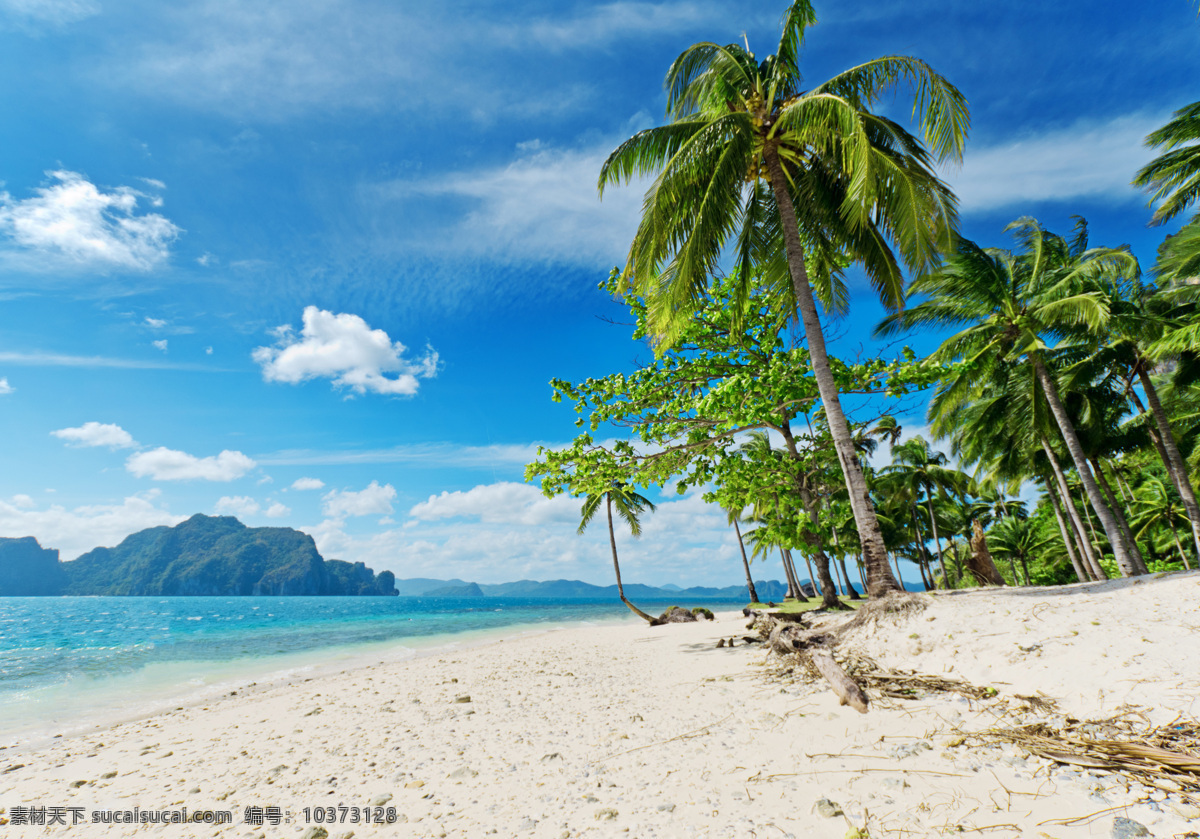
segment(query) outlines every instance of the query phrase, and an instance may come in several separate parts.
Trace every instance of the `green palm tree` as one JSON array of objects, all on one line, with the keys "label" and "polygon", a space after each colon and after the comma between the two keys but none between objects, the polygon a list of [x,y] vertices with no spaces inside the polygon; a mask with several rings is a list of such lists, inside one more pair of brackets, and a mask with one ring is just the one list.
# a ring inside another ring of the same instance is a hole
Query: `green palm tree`
[{"label": "green palm tree", "polygon": [[892,447],[893,465],[883,468],[880,473],[897,475],[914,488],[912,510],[915,519],[920,492],[924,492],[930,526],[942,573],[942,586],[947,588],[947,574],[934,502],[934,492],[944,496],[946,491],[966,486],[967,476],[960,471],[949,467],[946,455],[932,448],[926,440],[918,435],[905,442]]},{"label": "green palm tree", "polygon": [[656,508],[651,501],[638,493],[629,485],[615,481],[608,489],[587,495],[581,509],[581,521],[577,533],[583,534],[604,502],[607,514],[608,530],[616,579],[620,600],[634,613],[653,625],[656,619],[639,609],[628,600],[624,592],[619,566],[613,520],[613,508],[615,507],[620,518],[625,521],[634,537],[640,537],[642,531],[640,520],[641,514],[646,511],[653,512]]},{"label": "green palm tree", "polygon": [[1132,182],[1136,185],[1152,190],[1151,202],[1160,202],[1152,218],[1151,224],[1161,224],[1175,217],[1200,198],[1200,102],[1194,102],[1176,111],[1168,123],[1146,137],[1146,145],[1162,148],[1165,152],[1140,169]]},{"label": "green palm tree", "polygon": [[1025,579],[1025,585],[1031,585],[1031,579],[1028,566],[1028,560],[1040,554],[1052,544],[1055,540],[1041,536],[1033,520],[1007,516],[994,523],[988,532],[989,545],[993,553],[1007,557],[1015,584],[1020,585],[1020,580],[1013,562],[1015,558],[1020,563]]},{"label": "green palm tree", "polygon": [[1146,538],[1151,530],[1166,525],[1171,533],[1175,546],[1185,568],[1191,570],[1187,555],[1180,541],[1178,530],[1179,526],[1188,527],[1189,520],[1177,497],[1168,491],[1163,482],[1157,478],[1152,477],[1145,480],[1138,489],[1134,507],[1135,518],[1132,525],[1136,530],[1138,538]]},{"label": "green palm tree", "polygon": [[[818,295],[826,307],[844,308],[849,297],[840,273],[848,263],[860,263],[885,305],[897,308],[904,298],[902,263],[918,270],[935,264],[956,223],[955,198],[933,171],[934,159],[961,158],[968,121],[966,102],[959,91],[922,61],[892,55],[852,68],[819,85],[805,88],[798,61],[806,29],[817,21],[810,0],[795,0],[782,18],[782,36],[776,53],[761,60],[739,44],[698,43],[685,50],[673,63],[666,78],[668,124],[637,133],[610,154],[599,175],[599,189],[643,175],[654,175],[622,277],[649,301],[658,343],[669,343],[683,327],[728,250],[732,250],[741,279],[737,300],[749,299],[749,282],[757,281],[800,313],[814,372],[862,542],[871,597],[900,589],[887,564],[886,552],[831,369],[816,303]],[[933,154],[899,124],[872,111],[877,100],[903,82],[915,85],[914,112]]]},{"label": "green palm tree", "polygon": [[980,369],[957,376],[941,393],[946,400],[969,399],[987,378],[978,371],[1027,360],[1082,481],[1090,503],[1101,522],[1123,575],[1148,573],[1132,555],[1093,474],[1050,367],[1058,344],[1067,337],[1084,339],[1107,324],[1110,312],[1104,294],[1093,286],[1095,277],[1105,274],[1137,274],[1137,261],[1126,248],[1086,248],[1086,239],[1067,240],[1046,231],[1035,219],[1022,218],[1009,225],[1022,249],[1018,252],[982,248],[964,238],[947,257],[945,265],[916,278],[909,291],[927,298],[918,305],[886,317],[876,332],[885,336],[920,326],[948,327],[964,324],[966,328],[944,341],[933,356],[940,360],[965,360]]},{"label": "green palm tree", "polygon": [[727,521],[734,527],[737,536],[742,559],[747,580],[748,594],[751,602],[760,602],[758,596],[752,576],[739,523],[741,516],[742,510],[738,509],[726,508]]}]

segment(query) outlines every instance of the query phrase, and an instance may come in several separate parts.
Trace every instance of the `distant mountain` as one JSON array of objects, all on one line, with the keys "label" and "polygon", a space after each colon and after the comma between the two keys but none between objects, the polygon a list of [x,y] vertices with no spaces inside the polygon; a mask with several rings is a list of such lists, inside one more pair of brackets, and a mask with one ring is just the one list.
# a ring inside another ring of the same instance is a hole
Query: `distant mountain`
[{"label": "distant mountain", "polygon": [[68,581],[60,563],[58,550],[42,548],[35,538],[31,537],[16,538],[0,538],[0,596],[43,595],[60,594]]},{"label": "distant mountain", "polygon": [[[557,580],[545,581],[523,580],[498,584],[476,584],[458,580],[436,580],[427,578],[398,579],[395,585],[402,596],[440,597],[507,597],[561,601],[614,599],[618,597],[617,586],[598,586],[576,580]],[[746,586],[732,586],[720,588],[702,587],[683,588],[673,585],[658,587],[632,583],[624,585],[626,596],[632,599],[671,601],[689,599],[748,601],[748,595]],[[787,585],[774,581],[755,582],[761,597],[782,599]]]},{"label": "distant mountain", "polygon": [[[396,595],[394,575],[386,571],[377,575],[363,564],[323,559],[310,536],[290,528],[249,528],[233,517],[211,517],[198,514],[174,527],[157,526],[131,535],[114,548],[97,548],[68,563],[58,562],[58,551],[43,551],[34,539],[0,539],[0,596],[42,594],[159,596],[320,595]],[[29,583],[31,569],[39,569],[37,578],[52,581],[42,586]],[[45,556],[53,554],[52,564]]]},{"label": "distant mountain", "polygon": [[453,585],[432,589],[426,592],[423,596],[430,597],[461,598],[481,597],[485,596],[479,585],[475,583],[469,583],[464,585]]}]

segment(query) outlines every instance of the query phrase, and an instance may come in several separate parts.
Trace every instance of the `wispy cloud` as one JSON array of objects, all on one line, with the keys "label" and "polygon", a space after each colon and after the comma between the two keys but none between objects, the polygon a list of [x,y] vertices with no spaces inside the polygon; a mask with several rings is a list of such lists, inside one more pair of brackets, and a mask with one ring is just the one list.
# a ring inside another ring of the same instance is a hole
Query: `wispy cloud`
[{"label": "wispy cloud", "polygon": [[[607,189],[602,202],[596,187],[603,160],[624,138],[615,138],[581,149],[543,148],[539,142],[525,145],[511,162],[500,166],[457,172],[435,178],[390,181],[365,187],[364,194],[383,209],[407,215],[407,207],[443,203],[448,207],[466,207],[446,231],[467,255],[512,262],[561,263],[592,266],[622,262],[637,226],[645,185],[640,183]],[[419,229],[413,231],[408,245],[416,250],[426,246],[429,241]]]},{"label": "wispy cloud", "polygon": [[185,370],[211,372],[229,372],[212,366],[192,363],[119,358],[100,356],[81,356],[48,352],[34,351],[26,352],[0,351],[0,362],[31,366],[55,366],[134,369]]},{"label": "wispy cloud", "polygon": [[[263,465],[335,465],[409,463],[442,466],[480,467],[524,465],[536,457],[538,444],[500,444],[484,446],[461,445],[447,442],[436,443],[404,445],[382,449],[329,451],[304,449],[286,450],[259,455],[255,459]],[[306,485],[294,487],[299,489],[318,488]]]},{"label": "wispy cloud", "polygon": [[161,214],[138,212],[139,200],[146,197],[145,193],[122,185],[105,192],[78,173],[62,170],[47,172],[50,181],[46,186],[35,188],[31,197],[17,200],[6,192],[0,192],[0,255],[8,263],[29,271],[80,270],[106,272],[114,270],[147,271],[164,263],[170,255],[169,247],[182,231]]},{"label": "wispy cloud", "polygon": [[19,24],[39,23],[60,26],[75,22],[92,16],[100,12],[100,4],[91,0],[0,0],[0,25],[6,18]]},{"label": "wispy cloud", "polygon": [[1104,122],[1088,120],[1039,133],[1024,134],[1006,141],[986,146],[969,146],[960,171],[947,171],[945,175],[960,199],[960,207],[964,213],[993,210],[1049,201],[1073,201],[1084,198],[1109,200],[1115,202],[1145,201],[1145,194],[1129,184],[1135,172],[1155,155],[1143,145],[1145,136],[1163,123],[1168,115],[1137,113],[1123,115]]},{"label": "wispy cloud", "polygon": [[398,4],[367,0],[314,0],[286,3],[251,0],[210,0],[171,8],[156,31],[163,33],[130,50],[126,42],[112,49],[113,81],[127,88],[178,102],[187,107],[266,118],[284,118],[315,108],[352,108],[406,112],[453,107],[457,113],[489,118],[502,113],[510,118],[561,106],[564,99],[583,101],[583,96],[562,94],[577,83],[560,82],[553,74],[532,75],[533,67],[509,76],[494,72],[502,63],[544,61],[545,54],[605,48],[619,39],[640,39],[695,29],[719,16],[719,6],[705,2],[625,2],[557,7],[551,14],[531,18],[522,6],[500,4],[489,9],[453,2],[438,4]]}]

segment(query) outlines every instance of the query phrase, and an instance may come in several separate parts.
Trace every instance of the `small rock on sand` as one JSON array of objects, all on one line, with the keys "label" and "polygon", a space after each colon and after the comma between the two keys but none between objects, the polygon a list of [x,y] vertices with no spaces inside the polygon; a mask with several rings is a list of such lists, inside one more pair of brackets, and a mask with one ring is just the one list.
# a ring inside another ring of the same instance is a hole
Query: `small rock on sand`
[{"label": "small rock on sand", "polygon": [[826,798],[822,798],[816,802],[813,809],[818,814],[828,818],[832,818],[843,814],[842,808],[836,803]]},{"label": "small rock on sand", "polygon": [[1136,839],[1136,837],[1148,837],[1152,835],[1148,829],[1140,823],[1124,817],[1115,817],[1111,832],[1112,839]]}]

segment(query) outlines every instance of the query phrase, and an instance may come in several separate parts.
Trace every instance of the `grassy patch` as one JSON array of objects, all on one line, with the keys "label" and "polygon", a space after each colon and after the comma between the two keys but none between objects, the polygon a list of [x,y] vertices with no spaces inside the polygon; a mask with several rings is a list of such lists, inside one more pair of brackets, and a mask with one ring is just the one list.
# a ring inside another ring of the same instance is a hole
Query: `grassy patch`
[{"label": "grassy patch", "polygon": [[[749,608],[757,610],[776,612],[788,614],[800,613],[817,609],[821,607],[822,601],[818,596],[805,601],[795,600],[788,600],[780,602],[774,608],[762,603],[750,603]],[[842,602],[853,609],[857,609],[866,600],[852,601],[844,598]]]}]

